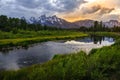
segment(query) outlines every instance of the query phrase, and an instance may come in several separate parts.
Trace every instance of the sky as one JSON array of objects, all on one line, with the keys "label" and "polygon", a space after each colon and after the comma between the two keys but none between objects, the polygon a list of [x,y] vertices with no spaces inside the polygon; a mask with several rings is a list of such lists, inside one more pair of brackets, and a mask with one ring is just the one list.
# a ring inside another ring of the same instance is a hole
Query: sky
[{"label": "sky", "polygon": [[115,20],[119,20],[120,22],[120,0],[0,0],[0,15],[6,15],[10,17],[19,17],[19,18],[24,16],[24,17],[28,18],[33,17],[38,17],[44,14],[48,16],[56,15],[57,16],[66,20],[70,22],[72,22],[80,20],[89,19],[103,21],[108,21],[112,19]]}]

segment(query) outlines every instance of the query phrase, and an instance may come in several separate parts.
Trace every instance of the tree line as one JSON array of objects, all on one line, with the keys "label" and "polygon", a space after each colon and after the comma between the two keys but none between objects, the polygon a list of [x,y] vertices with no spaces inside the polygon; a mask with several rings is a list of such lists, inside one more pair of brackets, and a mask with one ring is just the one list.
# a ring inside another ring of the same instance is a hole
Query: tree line
[{"label": "tree line", "polygon": [[24,17],[20,18],[22,19],[16,18],[14,18],[8,17],[4,15],[0,15],[0,30],[3,31],[9,32],[10,31],[24,30],[33,30],[31,31],[35,30],[33,31],[44,30],[55,30],[59,29],[55,27],[49,27],[45,25],[43,26],[38,23],[32,24],[28,23]]},{"label": "tree line", "polygon": [[116,26],[114,25],[113,27],[105,26],[101,20],[101,22],[95,21],[93,26],[89,27],[87,27],[83,26],[79,28],[80,31],[87,32],[92,32],[90,31],[95,32],[101,32],[99,31],[104,32],[120,32],[120,26]]},{"label": "tree line", "polygon": [[[50,27],[45,25],[43,26],[38,23],[31,24],[27,22],[27,21],[23,16],[21,19],[17,18],[14,18],[8,17],[4,15],[0,15],[0,30],[3,31],[9,32],[12,31],[15,33],[19,30],[28,30],[33,31],[48,30],[61,30],[61,28],[54,27]],[[102,31],[102,32],[104,31],[107,32],[105,31],[110,32],[120,32],[120,27],[118,26],[111,27],[107,27],[103,24],[102,20],[101,22],[95,21],[93,26],[89,27],[87,27],[83,26],[79,28],[79,31],[88,32],[95,32]]]}]

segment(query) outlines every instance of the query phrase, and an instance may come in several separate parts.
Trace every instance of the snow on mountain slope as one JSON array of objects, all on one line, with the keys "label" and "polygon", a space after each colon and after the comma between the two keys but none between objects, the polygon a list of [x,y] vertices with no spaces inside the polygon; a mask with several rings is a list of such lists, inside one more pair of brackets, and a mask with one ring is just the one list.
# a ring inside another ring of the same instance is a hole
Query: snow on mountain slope
[{"label": "snow on mountain slope", "polygon": [[[94,25],[94,20],[81,20],[74,22],[69,22],[63,19],[57,17],[56,15],[52,16],[41,15],[39,18],[31,17],[28,21],[30,22],[28,23],[35,24],[40,24],[44,26],[45,25],[53,27],[64,28],[68,29],[71,28],[79,28],[83,26],[86,27],[90,27]],[[107,27],[109,27],[120,26],[120,22],[119,22],[116,20],[111,20],[107,22],[103,22],[103,24]]]}]

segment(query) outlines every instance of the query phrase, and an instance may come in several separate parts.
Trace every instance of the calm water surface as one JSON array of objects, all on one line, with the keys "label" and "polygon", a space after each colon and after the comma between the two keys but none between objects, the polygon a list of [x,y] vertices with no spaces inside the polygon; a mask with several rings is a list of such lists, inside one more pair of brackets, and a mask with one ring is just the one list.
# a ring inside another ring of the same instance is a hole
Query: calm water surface
[{"label": "calm water surface", "polygon": [[90,38],[92,37],[86,37],[86,38],[74,40],[58,41],[51,41],[37,44],[33,45],[28,48],[24,49],[23,48],[19,49],[14,49],[10,51],[2,52],[1,50],[0,55],[0,70],[17,70],[23,67],[25,67],[35,64],[40,64],[48,61],[52,59],[54,55],[59,54],[67,54],[74,53],[78,52],[82,50],[86,52],[88,54],[91,49],[95,48],[99,48],[105,46],[109,46],[113,44],[114,44],[114,39],[110,37],[96,37]]}]

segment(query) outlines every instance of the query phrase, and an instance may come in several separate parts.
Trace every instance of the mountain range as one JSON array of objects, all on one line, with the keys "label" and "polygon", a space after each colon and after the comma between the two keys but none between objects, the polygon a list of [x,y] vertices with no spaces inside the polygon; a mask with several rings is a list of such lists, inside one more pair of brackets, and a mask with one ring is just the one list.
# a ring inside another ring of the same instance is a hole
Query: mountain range
[{"label": "mountain range", "polygon": [[[79,28],[83,26],[88,27],[90,27],[94,25],[94,20],[88,20],[90,19],[85,20],[81,20],[73,22],[69,22],[63,19],[57,17],[56,15],[52,16],[48,16],[48,18],[46,15],[42,15],[38,18],[32,17],[27,21],[31,24],[40,24],[44,26],[45,25],[55,27],[67,29],[74,28]],[[103,26],[104,24],[107,28],[108,27],[120,26],[120,22],[116,20],[111,20],[107,22],[103,22]]]}]

